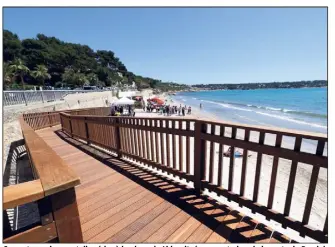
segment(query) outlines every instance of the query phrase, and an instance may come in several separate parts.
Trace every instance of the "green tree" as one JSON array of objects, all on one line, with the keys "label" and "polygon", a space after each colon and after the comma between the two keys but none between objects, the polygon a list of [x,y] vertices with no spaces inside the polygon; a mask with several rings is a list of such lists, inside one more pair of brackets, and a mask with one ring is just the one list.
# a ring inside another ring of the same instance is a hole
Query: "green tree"
[{"label": "green tree", "polygon": [[98,76],[96,74],[92,73],[91,73],[86,76],[86,77],[89,83],[89,85],[94,86],[96,86],[99,81]]},{"label": "green tree", "polygon": [[20,54],[22,49],[21,43],[17,35],[7,30],[4,30],[3,33],[3,58],[5,62],[12,61],[13,61],[18,58],[20,58]]},{"label": "green tree", "polygon": [[42,65],[37,65],[37,66],[34,71],[31,72],[31,75],[38,81],[39,85],[45,86],[45,81],[46,79],[50,79],[51,77],[46,66]]},{"label": "green tree", "polygon": [[3,66],[3,76],[4,88],[6,89],[10,87],[12,83],[13,76],[14,76],[12,71],[8,63],[4,63]]},{"label": "green tree", "polygon": [[25,66],[21,59],[16,59],[10,66],[11,69],[15,75],[20,77],[21,81],[22,88],[25,89],[24,76],[28,74],[29,74],[29,68]]},{"label": "green tree", "polygon": [[[8,30],[3,30],[3,44],[4,62],[11,64],[17,63],[18,59],[22,60],[22,64],[30,70],[36,70],[37,66],[41,65],[45,66],[50,77],[41,76],[35,77],[40,82],[47,80],[51,86],[59,85],[59,81],[63,81],[65,85],[72,87],[85,85],[83,83],[94,85],[107,85],[109,86],[117,84],[121,86],[126,84],[130,85],[134,81],[139,89],[147,88],[151,87],[156,88],[160,85],[160,81],[153,78],[143,77],[128,71],[125,65],[111,50],[99,50],[95,51],[86,45],[65,42],[55,37],[39,34],[34,38],[29,38],[20,40],[18,36]],[[32,85],[35,81],[32,77],[28,75],[28,71],[12,67],[15,76],[12,78],[21,77],[21,82]],[[36,76],[36,72],[31,75]],[[5,83],[9,83],[8,79]]]},{"label": "green tree", "polygon": [[81,87],[85,85],[89,85],[89,82],[85,75],[85,74],[78,72],[80,71],[76,72],[71,68],[66,68],[64,73],[62,76],[62,78],[63,82],[71,86],[72,87]]}]

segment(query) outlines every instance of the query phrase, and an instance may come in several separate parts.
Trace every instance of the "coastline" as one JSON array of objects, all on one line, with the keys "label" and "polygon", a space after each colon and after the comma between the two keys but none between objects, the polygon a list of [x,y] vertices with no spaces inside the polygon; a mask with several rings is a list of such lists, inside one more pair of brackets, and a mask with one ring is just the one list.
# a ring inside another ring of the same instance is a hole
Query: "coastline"
[{"label": "coastline", "polygon": [[[302,218],[312,172],[312,166],[299,163],[298,166],[290,214],[299,219]],[[313,227],[319,227],[323,226],[325,220],[327,209],[327,185],[328,181],[327,170],[321,167],[316,190],[309,224]],[[279,160],[273,207],[275,211],[283,212],[285,201],[287,188],[291,167],[291,161],[279,158]],[[240,208],[237,203],[229,202],[223,197],[219,197],[214,193],[206,193],[219,201],[239,210],[247,215],[251,216],[260,222],[265,223],[299,242],[313,242],[313,239],[300,237],[298,233],[290,229],[283,229],[279,223],[273,221],[267,222],[264,216],[257,214],[252,214],[248,208]],[[273,163],[273,157],[268,155],[262,154],[262,163],[258,202],[264,205],[267,205],[268,196]],[[245,197],[252,199],[254,178],[258,153],[249,151],[247,155],[251,155],[248,159],[246,182],[248,185],[245,191]],[[201,119],[208,121],[219,122],[226,122],[211,113],[192,107],[192,115],[179,116],[174,117]],[[242,166],[242,159],[236,157],[234,165],[233,191],[239,194]],[[223,157],[223,182],[222,187],[228,188],[228,179],[230,158]],[[186,102],[177,101],[167,94],[161,94],[156,96],[166,100],[168,104],[179,105],[185,105]],[[214,177],[217,177],[218,171],[218,155],[219,145],[215,143],[214,148],[215,152],[214,163]],[[136,116],[145,117],[169,117],[156,113],[149,113],[142,110],[136,112]],[[303,141],[301,149],[307,152],[315,152],[316,145]],[[294,146],[294,138],[283,138],[282,147],[291,148]],[[265,139],[265,143],[275,143],[275,135],[266,135]],[[249,140],[258,141],[258,133],[251,131]],[[297,133],[303,131],[298,131],[290,129],[282,129],[269,127],[286,132],[293,132]],[[237,131],[237,139],[244,139],[244,132]],[[222,150],[226,151],[229,147],[224,145]],[[237,148],[235,149],[243,154],[243,149]],[[318,136],[327,136],[323,134],[313,133]],[[240,124],[236,122],[235,125],[246,126],[245,124]],[[187,141],[183,138],[183,147]],[[302,132],[307,134],[313,134],[312,132]],[[195,154],[191,149],[191,157]],[[209,147],[207,144],[207,150],[209,153]],[[179,180],[185,184],[186,181]],[[186,164],[185,156],[183,158],[185,163]],[[206,163],[209,165],[209,158]],[[262,126],[257,126],[257,128],[262,128]],[[215,134],[219,134],[217,129]],[[209,174],[205,175],[208,179]],[[229,134],[230,130],[225,132]]]}]

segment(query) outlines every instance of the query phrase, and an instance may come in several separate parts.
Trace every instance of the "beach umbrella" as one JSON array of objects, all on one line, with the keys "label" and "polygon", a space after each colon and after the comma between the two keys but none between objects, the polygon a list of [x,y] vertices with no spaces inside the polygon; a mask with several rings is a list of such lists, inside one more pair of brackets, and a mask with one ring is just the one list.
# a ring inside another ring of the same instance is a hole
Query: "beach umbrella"
[{"label": "beach umbrella", "polygon": [[160,105],[164,104],[164,100],[161,99],[157,97],[153,98],[152,97],[151,101],[155,102],[155,103]]},{"label": "beach umbrella", "polygon": [[112,102],[116,105],[132,105],[134,104],[134,100],[131,100],[125,97],[124,97],[120,99],[115,102]]}]

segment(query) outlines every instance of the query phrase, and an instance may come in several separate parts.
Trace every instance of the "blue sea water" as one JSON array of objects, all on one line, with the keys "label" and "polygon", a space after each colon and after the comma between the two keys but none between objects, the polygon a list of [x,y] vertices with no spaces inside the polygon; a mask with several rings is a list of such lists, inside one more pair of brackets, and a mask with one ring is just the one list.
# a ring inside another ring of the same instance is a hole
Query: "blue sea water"
[{"label": "blue sea water", "polygon": [[178,101],[182,101],[193,107],[199,108],[200,102],[203,106],[203,111],[214,114],[219,118],[223,120],[255,125],[270,126],[316,132],[327,133],[327,88],[301,88],[299,89],[270,89],[248,90],[209,91],[191,92],[185,92],[179,93],[174,97]]}]

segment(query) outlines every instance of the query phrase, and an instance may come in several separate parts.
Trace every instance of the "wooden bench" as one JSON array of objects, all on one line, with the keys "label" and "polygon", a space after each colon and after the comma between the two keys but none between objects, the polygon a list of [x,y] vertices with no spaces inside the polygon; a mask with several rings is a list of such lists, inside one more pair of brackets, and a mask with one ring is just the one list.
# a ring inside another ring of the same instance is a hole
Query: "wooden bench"
[{"label": "wooden bench", "polygon": [[80,184],[80,179],[68,165],[48,146],[44,140],[37,135],[32,127],[21,117],[20,120],[21,127],[28,155],[30,159],[35,180],[10,186],[4,188],[4,195],[3,210],[5,210],[36,201],[39,209],[40,219],[40,224],[22,232],[12,231],[5,211],[3,211],[4,219],[4,243],[24,243],[58,241],[63,243],[78,242],[83,242],[81,227],[74,187]]}]

